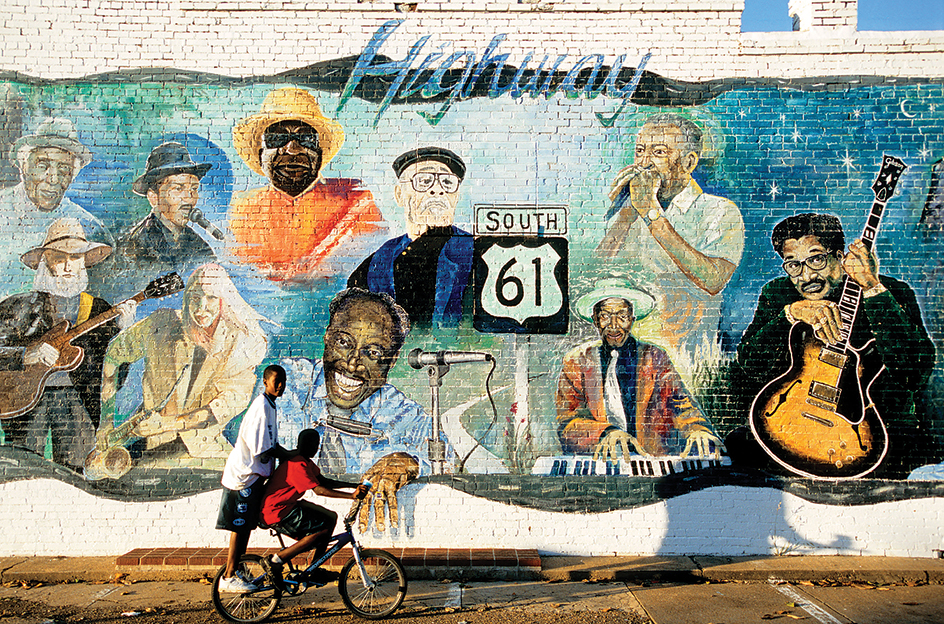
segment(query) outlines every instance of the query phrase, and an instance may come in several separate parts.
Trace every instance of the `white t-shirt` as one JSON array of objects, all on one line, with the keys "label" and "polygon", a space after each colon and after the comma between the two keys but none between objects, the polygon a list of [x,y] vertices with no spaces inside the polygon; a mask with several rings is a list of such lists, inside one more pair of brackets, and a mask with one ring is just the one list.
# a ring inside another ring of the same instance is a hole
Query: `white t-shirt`
[{"label": "white t-shirt", "polygon": [[239,428],[238,438],[226,462],[222,477],[222,485],[231,490],[243,490],[260,477],[269,477],[273,471],[275,462],[274,457],[264,460],[258,456],[276,445],[278,437],[277,413],[274,401],[262,393],[254,400],[245,414]]}]

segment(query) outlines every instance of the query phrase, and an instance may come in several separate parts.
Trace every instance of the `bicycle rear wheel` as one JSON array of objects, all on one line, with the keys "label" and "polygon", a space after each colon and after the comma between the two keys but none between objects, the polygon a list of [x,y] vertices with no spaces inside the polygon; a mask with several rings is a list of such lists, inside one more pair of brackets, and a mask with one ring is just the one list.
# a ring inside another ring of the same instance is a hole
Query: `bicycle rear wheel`
[{"label": "bicycle rear wheel", "polygon": [[341,570],[339,581],[339,592],[347,608],[356,616],[371,620],[387,617],[397,610],[402,603],[407,593],[407,579],[403,566],[396,557],[383,550],[363,550],[360,555],[368,576],[366,586],[360,568],[354,558],[350,559]]},{"label": "bicycle rear wheel", "polygon": [[273,585],[268,578],[258,555],[244,555],[240,560],[237,569],[245,579],[257,585],[260,589],[254,592],[241,594],[219,591],[219,585],[226,567],[221,568],[215,576],[212,588],[212,601],[215,609],[224,619],[237,623],[247,623],[260,622],[271,616],[278,606],[281,598],[282,591]]}]

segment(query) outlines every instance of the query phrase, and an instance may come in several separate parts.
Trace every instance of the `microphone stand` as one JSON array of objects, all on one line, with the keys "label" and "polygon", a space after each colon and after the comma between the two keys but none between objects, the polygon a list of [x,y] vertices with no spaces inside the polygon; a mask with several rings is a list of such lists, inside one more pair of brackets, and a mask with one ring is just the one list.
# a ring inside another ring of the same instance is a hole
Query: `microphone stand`
[{"label": "microphone stand", "polygon": [[446,455],[445,451],[446,445],[441,439],[441,420],[439,390],[442,384],[442,378],[450,369],[449,365],[444,363],[440,365],[427,365],[427,371],[431,393],[432,429],[431,437],[428,441],[428,452],[433,475],[443,475]]}]

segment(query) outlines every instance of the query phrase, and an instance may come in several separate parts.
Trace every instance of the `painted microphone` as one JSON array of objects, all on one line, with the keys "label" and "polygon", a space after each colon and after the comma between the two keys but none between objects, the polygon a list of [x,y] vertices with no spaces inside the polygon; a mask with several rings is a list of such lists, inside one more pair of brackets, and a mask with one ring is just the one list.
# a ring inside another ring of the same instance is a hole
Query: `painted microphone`
[{"label": "painted microphone", "polygon": [[211,223],[205,216],[199,208],[192,207],[188,215],[188,219],[204,228],[209,233],[218,240],[223,240],[224,236],[223,232]]},{"label": "painted microphone", "polygon": [[408,356],[408,364],[415,369],[419,369],[424,366],[433,365],[446,365],[470,362],[474,362],[493,361],[493,357],[490,353],[478,352],[452,351],[425,352],[421,349],[417,348],[411,351]]}]

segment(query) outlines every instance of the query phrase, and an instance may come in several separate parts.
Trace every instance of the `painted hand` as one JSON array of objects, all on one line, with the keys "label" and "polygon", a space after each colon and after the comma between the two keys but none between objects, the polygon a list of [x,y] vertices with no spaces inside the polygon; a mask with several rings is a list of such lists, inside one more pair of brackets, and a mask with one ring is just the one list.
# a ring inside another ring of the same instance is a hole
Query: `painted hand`
[{"label": "painted hand", "polygon": [[119,312],[118,321],[118,325],[120,329],[125,329],[135,323],[136,310],[138,306],[136,301],[130,299],[116,306]]},{"label": "painted hand", "polygon": [[790,313],[796,319],[812,326],[815,335],[818,339],[831,344],[839,343],[842,323],[838,305],[832,302],[823,300],[800,300],[790,305]]},{"label": "painted hand", "polygon": [[398,526],[399,520],[397,502],[397,493],[400,488],[419,474],[419,464],[416,458],[402,452],[397,452],[386,456],[377,461],[364,475],[364,479],[373,482],[373,487],[365,499],[365,503],[361,508],[359,519],[359,527],[361,532],[366,532],[369,526],[369,518],[371,503],[373,503],[375,523],[378,530],[385,531],[386,526],[385,521],[386,517],[385,508],[389,513],[389,519],[391,526]]},{"label": "painted hand", "polygon": [[[684,458],[688,457],[694,449],[696,457],[709,457],[720,458],[722,452],[726,451],[725,447],[720,438],[708,431],[694,431],[688,437],[684,448],[680,456]],[[710,450],[713,443],[714,451]]]},{"label": "painted hand", "polygon": [[149,437],[157,435],[165,431],[167,428],[164,423],[160,413],[152,413],[152,414],[139,423],[135,429],[135,433],[143,437]]},{"label": "painted hand", "polygon": [[880,284],[878,273],[879,269],[877,256],[868,250],[860,238],[849,245],[849,253],[844,256],[842,263],[844,271],[864,290],[868,290]]},{"label": "painted hand", "polygon": [[[619,171],[613,181],[608,196],[611,202],[616,201],[626,185],[630,184],[630,194],[632,206],[638,214],[645,214],[649,209],[659,207],[656,194],[661,185],[661,177],[655,170],[641,167],[636,165],[631,165]],[[627,210],[631,207],[624,204],[623,209]]]},{"label": "painted hand", "polygon": [[24,365],[28,366],[32,365],[41,364],[47,367],[51,367],[56,364],[59,356],[59,351],[53,346],[44,342],[37,345],[27,348],[24,353]]},{"label": "painted hand", "polygon": [[637,454],[644,456],[650,456],[650,454],[643,449],[636,438],[621,430],[612,430],[603,437],[594,449],[593,458],[605,460],[610,459],[615,461],[619,459],[619,452],[622,448],[622,456],[625,461],[630,461],[630,446],[634,449]]}]

